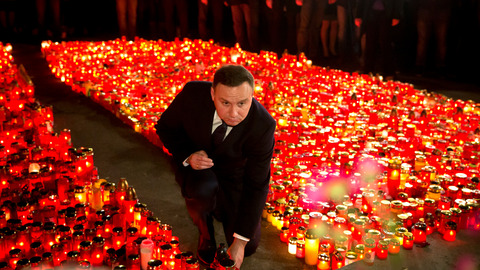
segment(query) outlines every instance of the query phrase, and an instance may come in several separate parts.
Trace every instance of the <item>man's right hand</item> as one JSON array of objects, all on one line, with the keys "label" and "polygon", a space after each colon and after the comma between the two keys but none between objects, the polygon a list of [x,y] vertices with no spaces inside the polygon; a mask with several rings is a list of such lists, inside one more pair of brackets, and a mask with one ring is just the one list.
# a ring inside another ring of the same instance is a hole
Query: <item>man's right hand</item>
[{"label": "man's right hand", "polygon": [[188,164],[195,170],[201,170],[210,168],[214,166],[212,159],[208,158],[208,154],[203,150],[200,150],[190,155],[190,156],[187,160]]}]

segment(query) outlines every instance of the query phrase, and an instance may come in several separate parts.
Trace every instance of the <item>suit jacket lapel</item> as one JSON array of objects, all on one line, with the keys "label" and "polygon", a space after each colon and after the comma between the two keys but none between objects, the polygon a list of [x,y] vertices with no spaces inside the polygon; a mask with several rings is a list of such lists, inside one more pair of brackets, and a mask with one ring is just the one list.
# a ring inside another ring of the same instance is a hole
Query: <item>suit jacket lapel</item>
[{"label": "suit jacket lapel", "polygon": [[212,103],[208,105],[212,105],[206,107],[207,113],[203,114],[201,121],[199,121],[198,126],[199,126],[198,135],[201,136],[201,142],[206,146],[208,146],[208,149],[211,149],[211,133],[213,121],[214,111],[215,113],[215,108],[213,105],[213,101]]}]

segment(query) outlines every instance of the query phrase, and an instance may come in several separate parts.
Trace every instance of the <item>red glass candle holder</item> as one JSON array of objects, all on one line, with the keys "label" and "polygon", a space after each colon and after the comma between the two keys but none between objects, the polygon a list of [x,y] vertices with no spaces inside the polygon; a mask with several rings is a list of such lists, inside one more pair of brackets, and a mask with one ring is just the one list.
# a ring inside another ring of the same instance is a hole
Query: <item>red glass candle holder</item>
[{"label": "red glass candle holder", "polygon": [[133,227],[129,227],[126,231],[126,243],[130,243],[136,240],[139,235],[138,230],[137,228]]},{"label": "red glass candle holder", "polygon": [[340,269],[341,268],[346,265],[345,262],[345,256],[339,252],[335,250],[331,256],[331,266],[332,270]]},{"label": "red glass candle holder", "polygon": [[414,224],[413,229],[413,240],[415,244],[424,244],[426,243],[427,229],[427,225],[423,222],[418,222]]},{"label": "red glass candle holder", "polygon": [[[153,259],[154,260],[150,260],[148,263],[147,269],[150,270],[160,270],[164,268],[162,268],[163,262],[161,260]],[[183,265],[182,268],[183,270]],[[190,257],[189,259],[191,259]],[[186,263],[186,260],[185,261]]]},{"label": "red glass candle holder", "polygon": [[169,241],[171,239],[172,235],[172,226],[168,224],[162,224],[161,227],[161,231],[164,241]]},{"label": "red glass candle holder", "polygon": [[31,270],[41,270],[42,268],[42,257],[40,256],[34,256],[30,258],[30,266]]},{"label": "red glass candle holder", "polygon": [[165,244],[160,247],[160,260],[162,260],[166,265],[170,265],[174,260],[174,256],[172,252],[172,248],[170,244]]},{"label": "red glass candle holder", "polygon": [[72,234],[72,250],[74,250],[79,251],[80,247],[80,243],[84,241],[85,241],[85,234],[83,230],[81,231],[74,231]]},{"label": "red glass candle holder", "polygon": [[330,257],[328,254],[322,253],[318,255],[317,268],[317,270],[329,270],[331,269],[330,264]]},{"label": "red glass candle holder", "polygon": [[380,240],[377,245],[376,251],[376,255],[378,259],[384,260],[387,259],[388,255],[388,248],[389,242],[385,240]]},{"label": "red glass candle holder", "polygon": [[105,239],[102,237],[98,237],[98,236],[93,238],[92,244],[91,257],[90,261],[93,267],[98,267],[103,265],[104,255],[104,251]]},{"label": "red glass candle holder", "polygon": [[22,252],[21,249],[15,248],[8,251],[8,262],[9,264],[12,269],[16,269],[16,266],[17,262],[25,256]]},{"label": "red glass candle holder", "polygon": [[302,259],[305,258],[305,240],[297,240],[296,247],[296,258]]},{"label": "red glass candle holder", "polygon": [[391,254],[398,254],[400,250],[401,243],[400,242],[397,238],[393,238],[389,239],[388,249],[388,253]]},{"label": "red glass candle holder", "polygon": [[117,250],[124,244],[126,239],[124,234],[123,232],[123,228],[121,227],[116,227],[112,229],[112,240],[113,248]]},{"label": "red glass candle holder", "polygon": [[405,232],[403,236],[403,248],[409,250],[413,248],[414,240],[414,238],[413,233],[409,232]]},{"label": "red glass candle holder", "polygon": [[456,237],[457,225],[456,223],[452,221],[449,221],[445,223],[445,226],[443,235],[443,239],[447,241],[455,241]]},{"label": "red glass candle holder", "polygon": [[160,231],[159,226],[160,224],[158,218],[157,218],[153,216],[149,216],[148,218],[147,216],[146,229],[146,237],[153,239],[155,235],[159,234]]},{"label": "red glass candle holder", "polygon": [[67,259],[67,254],[73,251],[69,251],[65,250],[62,244],[53,244],[50,249],[51,251],[53,265],[56,267],[61,265],[61,262]]},{"label": "red glass candle holder", "polygon": [[441,210],[440,213],[440,219],[438,227],[438,231],[442,234],[444,233],[446,223],[450,221],[451,221],[452,216],[452,212],[449,210]]},{"label": "red glass candle holder", "polygon": [[23,253],[28,255],[30,252],[30,246],[31,240],[30,236],[29,227],[25,226],[20,226],[17,230],[16,235],[17,233],[16,243],[16,247],[22,250]]},{"label": "red glass candle holder", "polygon": [[25,224],[29,222],[28,219],[28,217],[30,213],[30,207],[28,202],[24,201],[21,201],[17,203],[17,218],[22,221],[20,222],[23,224]]},{"label": "red glass candle holder", "polygon": [[79,245],[79,260],[91,260],[92,246],[92,242],[90,241],[82,241]]}]

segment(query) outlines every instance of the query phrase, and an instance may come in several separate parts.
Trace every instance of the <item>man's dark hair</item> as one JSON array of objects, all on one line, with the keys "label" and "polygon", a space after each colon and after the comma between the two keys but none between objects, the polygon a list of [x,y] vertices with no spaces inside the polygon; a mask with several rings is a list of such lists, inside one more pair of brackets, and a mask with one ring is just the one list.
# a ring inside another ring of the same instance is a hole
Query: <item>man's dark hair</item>
[{"label": "man's dark hair", "polygon": [[235,87],[240,85],[246,82],[254,89],[254,79],[252,74],[244,67],[240,65],[225,65],[218,69],[214,75],[213,84],[214,89],[219,83],[230,87]]}]

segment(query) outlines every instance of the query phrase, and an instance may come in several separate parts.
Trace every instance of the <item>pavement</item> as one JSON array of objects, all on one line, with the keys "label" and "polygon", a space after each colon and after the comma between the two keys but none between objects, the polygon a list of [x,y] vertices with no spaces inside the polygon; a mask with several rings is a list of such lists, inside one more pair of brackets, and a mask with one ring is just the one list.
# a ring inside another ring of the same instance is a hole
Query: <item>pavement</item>
[{"label": "pavement", "polygon": [[[125,177],[130,185],[135,188],[139,201],[145,204],[161,222],[172,226],[174,235],[179,237],[181,250],[196,252],[198,232],[188,216],[185,204],[168,163],[168,158],[161,149],[155,146],[108,111],[88,98],[75,92],[52,75],[40,51],[40,45],[13,43],[13,55],[16,63],[24,65],[35,86],[36,98],[43,104],[53,106],[55,130],[71,129],[72,142],[75,147],[91,147],[94,151],[94,163],[98,170],[100,178],[117,183],[121,177]],[[411,251],[401,250],[398,255],[390,255],[387,260],[376,260],[372,267],[360,262],[355,262],[342,269],[456,269],[467,270],[480,269],[480,231],[465,231],[459,231],[456,242],[445,242],[437,232],[428,237],[430,245],[424,248],[416,247]],[[266,221],[262,221],[262,239],[257,253],[245,259],[242,269],[248,270],[259,269],[316,269],[316,267],[306,265],[303,261],[288,253],[286,244],[280,242],[279,231]],[[470,99],[480,103],[480,88],[478,83],[466,82],[441,78],[425,78],[400,74],[396,79],[412,83],[419,89],[425,89],[446,95],[455,99]],[[221,226],[215,222],[217,242],[224,242]]]}]

